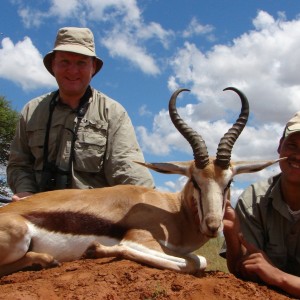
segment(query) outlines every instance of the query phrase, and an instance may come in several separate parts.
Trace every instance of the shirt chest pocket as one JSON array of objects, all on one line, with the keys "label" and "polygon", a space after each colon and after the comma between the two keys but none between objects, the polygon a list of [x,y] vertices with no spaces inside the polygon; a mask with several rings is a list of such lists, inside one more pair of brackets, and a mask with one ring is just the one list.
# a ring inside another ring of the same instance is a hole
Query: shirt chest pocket
[{"label": "shirt chest pocket", "polygon": [[35,131],[27,132],[28,138],[28,143],[32,156],[33,154],[34,160],[34,169],[42,169],[42,165],[44,148],[45,131],[43,130],[37,130]]},{"label": "shirt chest pocket", "polygon": [[[30,131],[27,132],[28,138],[28,144],[30,148],[32,154],[34,158],[34,169],[41,170],[43,165],[44,154],[45,140],[46,130],[38,128],[30,128]],[[57,156],[56,150],[57,146],[55,145],[59,144],[59,138],[62,134],[61,126],[57,126],[50,129],[48,142],[47,155],[48,153],[47,160],[50,161],[55,161]]]},{"label": "shirt chest pocket", "polygon": [[107,137],[107,124],[95,123],[89,122],[88,126],[84,126],[78,133],[77,138],[74,149],[74,169],[78,171],[85,172],[93,172],[91,173],[99,172],[103,166],[103,160],[106,149]]}]

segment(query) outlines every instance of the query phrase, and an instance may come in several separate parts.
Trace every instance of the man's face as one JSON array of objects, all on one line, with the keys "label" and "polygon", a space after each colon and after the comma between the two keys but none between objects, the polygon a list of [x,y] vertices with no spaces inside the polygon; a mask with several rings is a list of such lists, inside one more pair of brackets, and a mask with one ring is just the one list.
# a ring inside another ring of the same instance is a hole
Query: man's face
[{"label": "man's face", "polygon": [[96,64],[95,60],[91,57],[79,54],[69,52],[61,51],[56,51],[54,57],[52,61],[52,69],[60,90],[60,94],[62,98],[69,97],[80,98],[84,93],[89,84],[94,73],[95,72]]},{"label": "man's face", "polygon": [[281,140],[278,150],[280,157],[287,157],[287,159],[280,161],[280,167],[282,171],[282,175],[290,182],[300,184],[300,132],[296,132]]}]

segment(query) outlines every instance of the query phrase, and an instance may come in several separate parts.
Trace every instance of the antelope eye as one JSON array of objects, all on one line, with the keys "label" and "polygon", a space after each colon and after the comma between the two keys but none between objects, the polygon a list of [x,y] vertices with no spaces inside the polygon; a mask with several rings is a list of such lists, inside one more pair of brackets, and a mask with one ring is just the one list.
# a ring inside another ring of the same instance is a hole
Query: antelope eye
[{"label": "antelope eye", "polygon": [[192,177],[191,180],[195,189],[199,191],[201,191],[201,189],[196,181],[194,177]]}]

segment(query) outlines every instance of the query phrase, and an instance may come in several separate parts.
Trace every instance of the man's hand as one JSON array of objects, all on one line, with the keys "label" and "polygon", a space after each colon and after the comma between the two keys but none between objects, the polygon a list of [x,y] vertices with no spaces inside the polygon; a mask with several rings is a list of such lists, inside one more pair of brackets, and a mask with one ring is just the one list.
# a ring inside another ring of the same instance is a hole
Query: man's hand
[{"label": "man's hand", "polygon": [[240,231],[240,226],[239,221],[233,208],[231,205],[229,200],[227,200],[225,204],[225,210],[223,222],[224,226],[224,234],[238,234]]},{"label": "man's hand", "polygon": [[239,274],[239,270],[240,266],[238,262],[242,259],[244,253],[243,251],[243,247],[238,236],[240,232],[240,225],[238,217],[235,211],[231,205],[229,200],[227,200],[225,206],[225,212],[223,222],[224,227],[223,231],[226,243],[226,252],[227,266],[230,272],[238,276]]},{"label": "man's hand", "polygon": [[13,201],[18,201],[24,199],[29,196],[33,194],[34,193],[28,192],[23,192],[15,194],[12,196],[12,201],[15,202]]},{"label": "man's hand", "polygon": [[241,243],[246,249],[246,255],[242,259],[240,263],[240,274],[245,278],[249,279],[253,281],[262,281],[268,284],[273,285],[277,285],[280,277],[282,273],[279,269],[275,267],[265,253],[265,252],[257,248],[253,245],[247,242],[244,238],[242,234],[239,234],[239,238]]}]

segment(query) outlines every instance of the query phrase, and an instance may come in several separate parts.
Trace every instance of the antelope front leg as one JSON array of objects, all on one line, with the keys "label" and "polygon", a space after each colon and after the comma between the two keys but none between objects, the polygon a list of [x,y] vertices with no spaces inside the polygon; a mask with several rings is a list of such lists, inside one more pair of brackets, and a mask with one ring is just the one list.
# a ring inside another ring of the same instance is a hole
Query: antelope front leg
[{"label": "antelope front leg", "polygon": [[[143,240],[142,244],[133,240],[123,239],[120,244],[112,246],[105,246],[99,243],[95,243],[90,246],[85,253],[84,257],[91,257],[95,258],[108,257],[120,257],[155,267],[162,269],[167,269],[185,273],[194,273],[200,270],[204,270],[207,265],[206,259],[204,257],[191,254],[183,256],[173,251],[169,250],[165,253],[159,243],[149,234],[138,230],[133,233],[133,229],[128,236],[132,237],[136,235],[140,237],[136,241]],[[140,234],[147,235],[145,238],[145,236],[141,237]]]}]

